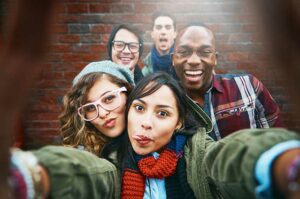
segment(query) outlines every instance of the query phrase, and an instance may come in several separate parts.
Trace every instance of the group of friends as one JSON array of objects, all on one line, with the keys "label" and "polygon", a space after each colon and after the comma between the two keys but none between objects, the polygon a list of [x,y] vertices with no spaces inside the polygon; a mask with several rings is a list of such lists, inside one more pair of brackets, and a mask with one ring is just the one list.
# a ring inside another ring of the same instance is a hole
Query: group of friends
[{"label": "group of friends", "polygon": [[300,138],[298,134],[277,127],[283,127],[278,106],[268,91],[258,79],[251,75],[214,74],[218,56],[214,34],[208,27],[202,24],[195,24],[187,26],[177,33],[175,20],[169,13],[154,13],[153,18],[153,28],[151,34],[154,44],[149,54],[145,56],[143,69],[138,64],[143,52],[143,41],[138,31],[127,25],[119,25],[112,30],[108,43],[109,60],[89,63],[74,79],[72,87],[63,99],[64,110],[60,117],[62,142],[64,146],[47,146],[38,150],[25,152],[17,149],[11,150],[11,184],[15,198],[166,198],[291,198],[300,193]]}]

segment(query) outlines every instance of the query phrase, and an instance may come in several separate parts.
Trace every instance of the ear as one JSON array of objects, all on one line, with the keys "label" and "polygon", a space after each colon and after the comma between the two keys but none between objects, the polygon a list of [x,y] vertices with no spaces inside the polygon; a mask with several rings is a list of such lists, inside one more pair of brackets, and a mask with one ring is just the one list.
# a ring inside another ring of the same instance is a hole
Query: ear
[{"label": "ear", "polygon": [[182,128],[183,126],[183,121],[181,120],[179,120],[175,128],[175,130],[178,130]]},{"label": "ear", "polygon": [[219,54],[217,51],[215,54],[216,59],[215,57],[215,67],[217,65],[217,61]]},{"label": "ear", "polygon": [[151,33],[151,37],[153,41],[154,39],[154,33],[152,29]]},{"label": "ear", "polygon": [[173,36],[174,42],[177,36],[177,31],[174,32],[174,38]]},{"label": "ear", "polygon": [[172,53],[174,52],[170,53],[172,63],[172,67],[174,67],[174,60],[173,62],[174,53]]}]

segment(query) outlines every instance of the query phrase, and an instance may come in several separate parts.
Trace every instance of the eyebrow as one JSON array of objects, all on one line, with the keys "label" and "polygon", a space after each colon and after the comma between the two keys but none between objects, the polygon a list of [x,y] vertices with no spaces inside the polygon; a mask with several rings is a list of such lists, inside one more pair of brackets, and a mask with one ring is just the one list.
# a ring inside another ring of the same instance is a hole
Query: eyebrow
[{"label": "eyebrow", "polygon": [[106,91],[99,96],[94,100],[87,100],[86,104],[87,103],[91,103],[96,101],[106,94],[106,93],[114,91],[112,90],[110,91]]},{"label": "eyebrow", "polygon": [[[172,106],[161,104],[157,105],[158,108],[163,108],[174,109]],[[144,100],[140,99],[134,99],[144,104],[147,104]]]}]

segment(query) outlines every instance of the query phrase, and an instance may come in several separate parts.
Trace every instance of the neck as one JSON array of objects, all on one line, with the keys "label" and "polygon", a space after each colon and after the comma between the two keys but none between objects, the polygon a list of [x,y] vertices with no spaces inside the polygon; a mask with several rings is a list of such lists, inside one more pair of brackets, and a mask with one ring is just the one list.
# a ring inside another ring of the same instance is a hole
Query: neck
[{"label": "neck", "polygon": [[199,90],[192,90],[187,92],[189,97],[190,97],[195,101],[202,106],[204,105],[205,92],[201,92],[201,90],[199,93]]}]

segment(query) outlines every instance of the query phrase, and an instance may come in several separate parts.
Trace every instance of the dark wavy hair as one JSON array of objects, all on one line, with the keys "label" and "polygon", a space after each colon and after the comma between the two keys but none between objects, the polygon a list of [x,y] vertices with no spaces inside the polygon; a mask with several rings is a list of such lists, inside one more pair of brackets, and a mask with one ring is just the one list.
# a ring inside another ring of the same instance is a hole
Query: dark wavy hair
[{"label": "dark wavy hair", "polygon": [[138,38],[138,42],[141,44],[139,48],[139,58],[140,58],[143,52],[144,48],[143,40],[140,34],[141,34],[139,30],[129,25],[122,24],[114,27],[111,33],[107,44],[107,48],[109,59],[112,60],[112,49],[113,43],[112,43],[115,38],[115,37],[119,30],[123,29],[127,30],[132,33]]}]

